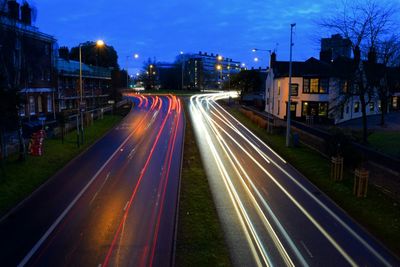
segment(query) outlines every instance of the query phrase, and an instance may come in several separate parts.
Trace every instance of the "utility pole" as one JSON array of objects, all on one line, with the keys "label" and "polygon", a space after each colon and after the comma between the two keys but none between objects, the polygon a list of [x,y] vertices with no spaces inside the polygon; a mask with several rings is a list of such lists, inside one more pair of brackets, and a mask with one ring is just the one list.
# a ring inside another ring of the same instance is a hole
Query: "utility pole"
[{"label": "utility pole", "polygon": [[286,146],[289,147],[290,145],[290,129],[291,125],[290,121],[291,109],[291,89],[292,69],[292,49],[293,45],[294,45],[292,40],[293,38],[293,29],[296,25],[296,23],[292,23],[291,26],[290,45],[290,52],[289,71],[289,82],[288,87],[289,85],[288,92],[287,111],[287,120],[286,139]]}]

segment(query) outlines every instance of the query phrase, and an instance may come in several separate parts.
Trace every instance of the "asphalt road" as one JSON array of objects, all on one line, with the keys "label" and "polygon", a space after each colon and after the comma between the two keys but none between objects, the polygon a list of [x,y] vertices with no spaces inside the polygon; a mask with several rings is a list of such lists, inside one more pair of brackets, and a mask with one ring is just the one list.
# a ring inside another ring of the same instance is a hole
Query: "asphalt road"
[{"label": "asphalt road", "polygon": [[215,100],[236,96],[233,92],[219,94],[197,95],[191,98],[190,112],[200,149],[219,216],[221,220],[234,266],[400,266],[399,260],[366,232],[346,214],[296,170],[221,107]]},{"label": "asphalt road", "polygon": [[110,131],[107,135],[60,171],[9,215],[0,221],[0,266],[167,266],[173,263],[176,211],[181,168],[184,126],[184,117],[181,107],[181,102],[174,96],[150,96],[130,95],[136,105],[119,126]]}]

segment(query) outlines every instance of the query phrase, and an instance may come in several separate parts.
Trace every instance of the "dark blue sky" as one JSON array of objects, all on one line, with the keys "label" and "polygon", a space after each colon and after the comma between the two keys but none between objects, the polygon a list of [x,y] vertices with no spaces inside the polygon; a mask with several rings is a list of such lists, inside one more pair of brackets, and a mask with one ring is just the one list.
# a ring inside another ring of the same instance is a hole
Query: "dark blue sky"
[{"label": "dark blue sky", "polygon": [[[101,38],[107,43],[115,47],[119,55],[119,63],[123,69],[126,65],[126,57],[130,54],[129,67],[130,71],[140,67],[143,61],[150,57],[154,57],[159,61],[173,61],[179,51],[190,52],[206,51],[221,54],[239,61],[245,62],[247,66],[268,66],[268,57],[266,52],[257,54],[262,59],[257,65],[253,60],[255,54],[251,52],[251,48],[277,49],[278,59],[286,61],[289,57],[289,47],[290,23],[297,22],[294,38],[294,59],[303,60],[313,56],[317,57],[319,53],[318,38],[329,36],[329,33],[319,31],[316,23],[323,15],[332,12],[336,7],[333,0],[321,0],[317,1],[305,0],[290,0],[286,1],[274,0],[215,0],[202,1],[176,0],[130,1],[126,0],[114,1],[97,0],[93,1],[71,0],[67,1],[55,0],[35,0],[33,3],[38,11],[36,25],[44,32],[54,35],[58,40],[59,46],[66,45],[70,47],[86,40],[95,40]],[[132,55],[136,53],[140,54],[139,60],[134,61]]]}]

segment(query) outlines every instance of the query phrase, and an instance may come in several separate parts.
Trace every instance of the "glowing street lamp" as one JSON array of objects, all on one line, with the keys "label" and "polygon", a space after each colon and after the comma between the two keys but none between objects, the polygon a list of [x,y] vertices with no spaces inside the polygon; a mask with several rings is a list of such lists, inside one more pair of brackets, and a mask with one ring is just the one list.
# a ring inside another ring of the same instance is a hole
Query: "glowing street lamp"
[{"label": "glowing street lamp", "polygon": [[138,59],[139,58],[139,54],[135,53],[134,56],[135,59]]}]

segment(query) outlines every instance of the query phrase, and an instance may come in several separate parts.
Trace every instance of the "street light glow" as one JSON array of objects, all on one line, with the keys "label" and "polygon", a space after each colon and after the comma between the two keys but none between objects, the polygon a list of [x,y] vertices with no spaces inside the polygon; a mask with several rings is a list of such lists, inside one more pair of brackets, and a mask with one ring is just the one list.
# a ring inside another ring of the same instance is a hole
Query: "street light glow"
[{"label": "street light glow", "polygon": [[217,70],[221,70],[222,68],[222,66],[220,65],[218,65],[216,66]]},{"label": "street light glow", "polygon": [[255,52],[259,49],[254,48],[253,50],[252,48],[252,52]]},{"label": "street light glow", "polygon": [[139,54],[135,53],[134,56],[135,59],[138,59],[139,58]]},{"label": "street light glow", "polygon": [[255,62],[258,62],[259,60],[258,56],[257,58],[256,56],[254,59]]},{"label": "street light glow", "polygon": [[102,46],[106,45],[105,44],[103,40],[97,40],[96,45],[101,47]]},{"label": "street light glow", "polygon": [[217,57],[218,61],[220,61],[224,58],[220,55]]},{"label": "street light glow", "polygon": [[180,54],[183,55],[185,53],[182,51],[180,51]]}]

